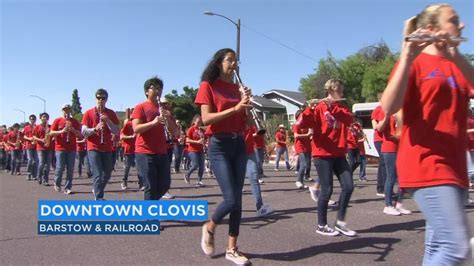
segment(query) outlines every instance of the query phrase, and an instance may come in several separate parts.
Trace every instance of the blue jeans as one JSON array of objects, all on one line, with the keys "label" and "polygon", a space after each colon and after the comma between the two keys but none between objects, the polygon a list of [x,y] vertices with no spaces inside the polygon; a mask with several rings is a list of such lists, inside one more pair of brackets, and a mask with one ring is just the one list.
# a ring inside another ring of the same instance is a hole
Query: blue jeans
[{"label": "blue jeans", "polygon": [[35,150],[37,149],[27,149],[27,155],[28,161],[27,166],[27,170],[29,177],[37,178],[38,172],[38,164],[39,160],[37,151]]},{"label": "blue jeans", "polygon": [[359,170],[360,168],[359,177],[360,178],[366,178],[366,170],[367,160],[365,155],[360,155],[360,165]]},{"label": "blue jeans", "polygon": [[474,151],[467,151],[466,155],[468,172],[468,177],[471,182],[474,182]]},{"label": "blue jeans", "polygon": [[81,151],[77,152],[78,162],[78,168],[77,166],[79,176],[82,176],[82,168],[85,164],[87,175],[89,176],[93,175],[91,173],[89,161],[87,155],[87,151],[85,150],[83,151]]},{"label": "blue jeans", "polygon": [[180,168],[183,156],[184,145],[178,144],[177,143],[174,147],[173,151],[174,155],[174,166],[175,172],[180,172]]},{"label": "blue jeans", "polygon": [[189,156],[191,160],[191,168],[187,171],[186,176],[190,177],[193,172],[197,169],[198,169],[198,181],[201,181],[204,171],[204,153],[202,152],[189,152]]},{"label": "blue jeans", "polygon": [[20,168],[22,160],[22,150],[12,150],[11,153],[11,172],[12,174],[21,172],[20,171]]},{"label": "blue jeans", "polygon": [[382,141],[377,141],[379,142],[374,142],[374,145],[377,151],[379,156],[378,163],[377,182],[377,193],[384,193],[384,189],[385,185],[387,172],[381,150]]},{"label": "blue jeans", "polygon": [[311,154],[309,153],[301,153],[298,155],[299,169],[298,167],[297,181],[301,182],[305,181],[303,179],[310,167],[311,163]]},{"label": "blue jeans", "polygon": [[112,152],[103,152],[92,150],[88,151],[89,162],[91,167],[93,180],[93,192],[95,199],[103,199],[105,191],[105,188],[111,176],[112,171],[113,167],[113,156]]},{"label": "blue jeans", "polygon": [[257,170],[259,177],[262,177],[264,173],[263,171],[263,167],[264,159],[265,149],[263,148],[256,148],[255,150],[257,161]]},{"label": "blue jeans", "polygon": [[56,174],[54,180],[55,184],[60,187],[61,187],[63,173],[65,168],[66,168],[66,176],[65,189],[72,189],[72,183],[74,171],[74,165],[75,161],[76,153],[75,151],[57,151],[56,154]]},{"label": "blue jeans", "polygon": [[38,178],[38,183],[47,183],[49,178],[50,167],[51,165],[53,154],[54,151],[50,150],[40,150],[39,153],[39,157]]},{"label": "blue jeans", "polygon": [[255,200],[256,204],[256,209],[259,210],[263,204],[263,201],[261,196],[261,192],[260,185],[258,181],[258,171],[257,169],[258,165],[258,161],[256,155],[256,153],[250,153],[252,154],[248,154],[248,157],[246,169],[246,177],[248,177],[250,181],[252,194]]},{"label": "blue jeans", "polygon": [[463,260],[467,258],[469,251],[469,244],[470,234],[467,217],[464,208],[464,189],[453,185],[442,185],[440,186],[428,187],[408,190],[413,193],[414,199],[426,220],[425,243],[425,249],[423,265],[460,265]]},{"label": "blue jeans", "polygon": [[234,139],[233,137],[212,136],[209,141],[209,146],[208,151],[211,164],[211,168],[214,173],[220,188],[223,195],[224,201],[218,205],[215,212],[212,217],[212,221],[217,224],[221,222],[224,217],[229,213],[229,229],[228,236],[239,236],[240,223],[242,212],[242,190],[244,182],[247,160],[247,156],[245,150],[245,145],[243,137],[239,136]]},{"label": "blue jeans", "polygon": [[[387,173],[386,176],[387,176],[384,190],[385,196],[385,206],[391,206],[393,205],[392,200],[393,192],[393,188],[398,179],[397,175],[396,166],[396,161],[397,153],[393,152],[389,152],[391,153],[382,153],[382,156],[384,159],[385,164]],[[402,193],[400,189],[399,191],[398,196],[398,202],[402,202],[402,196],[401,198]]]},{"label": "blue jeans", "polygon": [[341,186],[341,193],[339,199],[339,207],[337,215],[337,220],[341,221],[345,221],[346,211],[351,196],[354,188],[352,175],[348,163],[344,157],[329,158],[315,157],[314,163],[318,174],[321,187],[321,193],[317,204],[318,208],[318,225],[323,226],[327,225],[327,215],[328,203],[333,191],[333,173],[337,176]]},{"label": "blue jeans", "polygon": [[145,200],[158,200],[169,190],[171,182],[170,164],[167,154],[162,155],[152,154],[148,154],[136,153],[136,160],[138,173],[142,178],[145,186],[144,197]]},{"label": "blue jeans", "polygon": [[285,159],[286,167],[289,171],[290,168],[288,152],[287,147],[277,147],[277,151],[275,163],[275,168],[278,169],[279,167],[279,162],[282,155],[285,154]]},{"label": "blue jeans", "polygon": [[[128,180],[130,169],[131,167],[135,167],[136,163],[135,157],[135,153],[130,153],[132,154],[124,154],[124,175],[122,181],[127,182],[128,182]],[[142,187],[143,185],[143,180],[141,175],[139,173],[138,175],[138,183],[139,187]]]}]

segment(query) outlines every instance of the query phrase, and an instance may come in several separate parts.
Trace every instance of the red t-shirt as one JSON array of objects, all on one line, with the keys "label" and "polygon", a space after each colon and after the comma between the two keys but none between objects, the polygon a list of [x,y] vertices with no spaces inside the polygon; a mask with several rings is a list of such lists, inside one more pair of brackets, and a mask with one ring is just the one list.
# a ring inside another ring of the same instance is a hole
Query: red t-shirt
[{"label": "red t-shirt", "polygon": [[320,102],[314,109],[314,110],[309,107],[303,112],[299,123],[302,128],[313,128],[312,149],[312,157],[328,157],[332,158],[339,157],[344,157],[347,152],[346,136],[347,132],[346,127],[352,123],[353,119],[352,113],[344,106],[338,102],[333,103],[330,108],[325,102]]},{"label": "red t-shirt", "polygon": [[[265,148],[265,134],[257,134],[253,136],[254,141],[255,145],[255,148],[258,149]],[[255,127],[256,126],[253,126],[254,130],[256,130]]]},{"label": "red t-shirt", "polygon": [[[376,121],[378,122],[382,120],[385,116],[385,115],[380,105],[373,110],[371,115],[371,119]],[[376,130],[374,130],[374,142],[378,142],[383,141],[382,133]]]},{"label": "red t-shirt", "polygon": [[[105,125],[102,130],[97,132],[87,138],[87,150],[92,150],[104,152],[112,152],[113,148],[111,132],[107,125]],[[82,120],[82,124],[89,128],[95,128],[99,122],[100,115],[98,112],[96,106],[86,111],[83,116]],[[114,124],[118,125],[119,123],[116,113],[112,110],[104,107],[103,113],[105,113],[112,122]]]},{"label": "red t-shirt", "polygon": [[[130,138],[132,139],[122,139],[122,145],[124,152],[125,155],[133,154],[135,151],[135,143],[136,139],[134,138]],[[123,136],[131,136],[134,134],[132,122],[133,121],[129,120],[125,124],[121,130],[120,135]]]},{"label": "red t-shirt", "polygon": [[[195,125],[192,125],[188,130],[186,135],[187,137],[187,139],[195,140],[196,141],[201,139],[205,137],[204,135],[204,131],[202,129]],[[204,151],[203,144],[200,144],[188,142],[189,144],[188,151],[191,152],[202,152]]]},{"label": "red t-shirt", "polygon": [[[44,139],[46,130],[44,126],[41,123],[34,128],[34,134],[37,138]],[[50,145],[47,147],[45,147],[43,142],[39,141],[37,143],[37,150],[41,151],[42,150],[47,150],[54,151],[55,145],[54,147],[54,142],[52,138],[50,138]],[[50,130],[51,126],[52,125],[47,125],[48,131]]]},{"label": "red t-shirt", "polygon": [[279,129],[275,134],[275,138],[278,142],[279,141],[285,142],[285,143],[283,143],[277,142],[277,147],[282,148],[287,146],[286,143],[286,133],[285,132],[281,132]]},{"label": "red t-shirt", "polygon": [[397,151],[399,140],[396,136],[397,125],[396,124],[396,120],[393,116],[389,116],[389,121],[382,133],[383,139],[382,145],[381,148],[381,152],[386,153],[392,153],[397,152]]},{"label": "red t-shirt", "polygon": [[[309,137],[299,138],[298,139],[295,135],[295,144],[294,146],[296,155],[297,154],[310,152],[311,150],[311,141]],[[309,130],[306,128],[301,128],[299,124],[294,124],[292,127],[292,131],[296,134],[307,134]]]},{"label": "red t-shirt", "polygon": [[11,150],[10,147],[10,145],[8,145],[9,132],[8,132],[4,134],[2,139],[4,146],[3,146],[5,151],[8,152]]},{"label": "red t-shirt", "polygon": [[[474,133],[468,133],[468,150],[470,151],[474,151]],[[467,129],[474,129],[474,118],[470,117],[468,117],[467,124]]]},{"label": "red t-shirt", "polygon": [[401,188],[412,187],[422,187],[452,184],[467,188],[468,184],[465,152],[467,144],[467,116],[468,96],[473,94],[474,87],[470,87],[468,82],[455,64],[451,61],[439,56],[422,53],[413,62],[410,69],[407,89],[402,108],[404,113],[402,132],[399,145],[397,161],[397,171]]},{"label": "red t-shirt", "polygon": [[[209,105],[212,111],[216,112],[220,112],[235,106],[240,102],[241,96],[238,85],[226,82],[218,79],[211,84],[206,81],[202,81],[195,100],[195,104],[199,105]],[[211,135],[215,133],[240,133],[244,131],[246,122],[246,118],[245,111],[242,110],[241,112],[233,114],[225,119],[216,123],[212,124],[207,127],[206,134]]]},{"label": "red t-shirt", "polygon": [[255,152],[255,144],[253,136],[254,133],[256,133],[255,129],[252,127],[248,128],[244,131],[244,137],[246,152],[246,154],[251,154]]},{"label": "red t-shirt", "polygon": [[0,149],[2,149],[3,151],[4,147],[4,135],[5,135],[3,131],[0,131]]},{"label": "red t-shirt", "polygon": [[[165,155],[167,154],[167,148],[163,124],[159,123],[157,125],[142,133],[136,134],[135,149],[136,153],[150,154]],[[160,116],[159,106],[151,102],[145,101],[145,102],[138,104],[135,108],[132,114],[131,119],[139,119],[143,123],[147,123],[155,119],[155,117]]]},{"label": "red t-shirt", "polygon": [[[65,132],[67,133],[62,133],[55,136],[56,139],[55,144],[55,151],[76,151],[76,135],[71,132]],[[67,126],[66,125],[67,120],[63,117],[59,117],[54,120],[50,130],[56,131],[60,131]],[[70,118],[71,126],[75,129],[79,131],[81,130],[81,126],[79,122],[74,118]]]},{"label": "red t-shirt", "polygon": [[[10,150],[23,150],[23,145],[20,144],[19,146],[15,145],[15,144],[17,141],[19,138],[19,141],[23,141],[23,133],[19,131],[16,132],[12,131],[8,134],[8,143],[10,147]],[[13,142],[14,144],[12,144]]]},{"label": "red t-shirt", "polygon": [[[31,125],[28,125],[24,127],[23,132],[24,136],[29,137],[27,138],[32,138],[34,129],[35,126]],[[36,144],[32,144],[32,142],[28,140],[24,139],[24,144],[25,149],[36,149]]]},{"label": "red t-shirt", "polygon": [[354,149],[358,148],[358,138],[357,131],[351,127],[348,127],[347,130],[347,145],[348,149]]}]

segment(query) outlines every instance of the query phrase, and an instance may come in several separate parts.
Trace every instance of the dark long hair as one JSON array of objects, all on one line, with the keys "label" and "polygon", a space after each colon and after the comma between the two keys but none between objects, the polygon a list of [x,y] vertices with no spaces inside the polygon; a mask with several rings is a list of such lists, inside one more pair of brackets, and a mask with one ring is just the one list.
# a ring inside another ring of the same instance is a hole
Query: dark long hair
[{"label": "dark long hair", "polygon": [[210,83],[212,83],[217,80],[220,74],[219,64],[221,64],[226,54],[230,52],[235,54],[235,51],[229,48],[225,48],[217,51],[204,70],[201,76],[201,81],[206,81]]}]

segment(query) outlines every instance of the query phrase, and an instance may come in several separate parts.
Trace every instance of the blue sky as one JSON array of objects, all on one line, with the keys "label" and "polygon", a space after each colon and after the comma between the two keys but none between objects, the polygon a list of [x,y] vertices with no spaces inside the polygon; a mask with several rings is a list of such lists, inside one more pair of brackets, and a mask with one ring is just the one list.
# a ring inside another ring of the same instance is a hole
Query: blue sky
[{"label": "blue sky", "polygon": [[[241,19],[241,78],[258,95],[271,89],[298,90],[300,79],[314,72],[318,60],[325,57],[329,50],[337,59],[342,59],[364,47],[384,40],[394,52],[399,51],[403,21],[419,12],[427,5],[436,2],[420,0],[323,0],[313,1],[291,0],[240,0],[215,0],[203,1],[181,0],[136,1],[78,0],[53,0],[45,1],[1,0],[1,51],[0,124],[10,124],[23,121],[23,114],[12,109],[21,109],[27,114],[43,112],[43,102],[28,95],[37,95],[46,99],[48,112],[52,118],[60,116],[60,105],[71,101],[72,89],[78,88],[83,111],[94,105],[94,92],[99,88],[106,88],[109,94],[108,106],[118,111],[144,100],[143,82],[156,74],[164,80],[166,93],[185,86],[198,87],[200,76],[207,62],[218,49],[226,47],[236,48],[236,27],[223,18],[203,15],[204,11],[209,10],[226,16],[234,20]],[[461,46],[462,53],[474,53],[473,0],[468,0],[446,1],[454,6],[466,26],[463,35],[471,41]],[[300,51],[305,57],[266,38],[262,34]]]}]

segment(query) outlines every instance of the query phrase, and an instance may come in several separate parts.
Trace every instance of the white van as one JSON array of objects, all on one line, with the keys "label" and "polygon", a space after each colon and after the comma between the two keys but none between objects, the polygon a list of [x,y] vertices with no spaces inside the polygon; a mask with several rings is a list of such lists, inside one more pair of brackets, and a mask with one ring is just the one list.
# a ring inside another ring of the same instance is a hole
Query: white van
[{"label": "white van", "polygon": [[367,137],[367,141],[364,143],[366,155],[375,157],[379,157],[376,149],[375,149],[373,140],[374,136],[374,129],[372,128],[371,117],[372,112],[379,104],[379,102],[371,102],[367,103],[357,103],[352,106],[352,112],[362,123],[363,130]]}]

